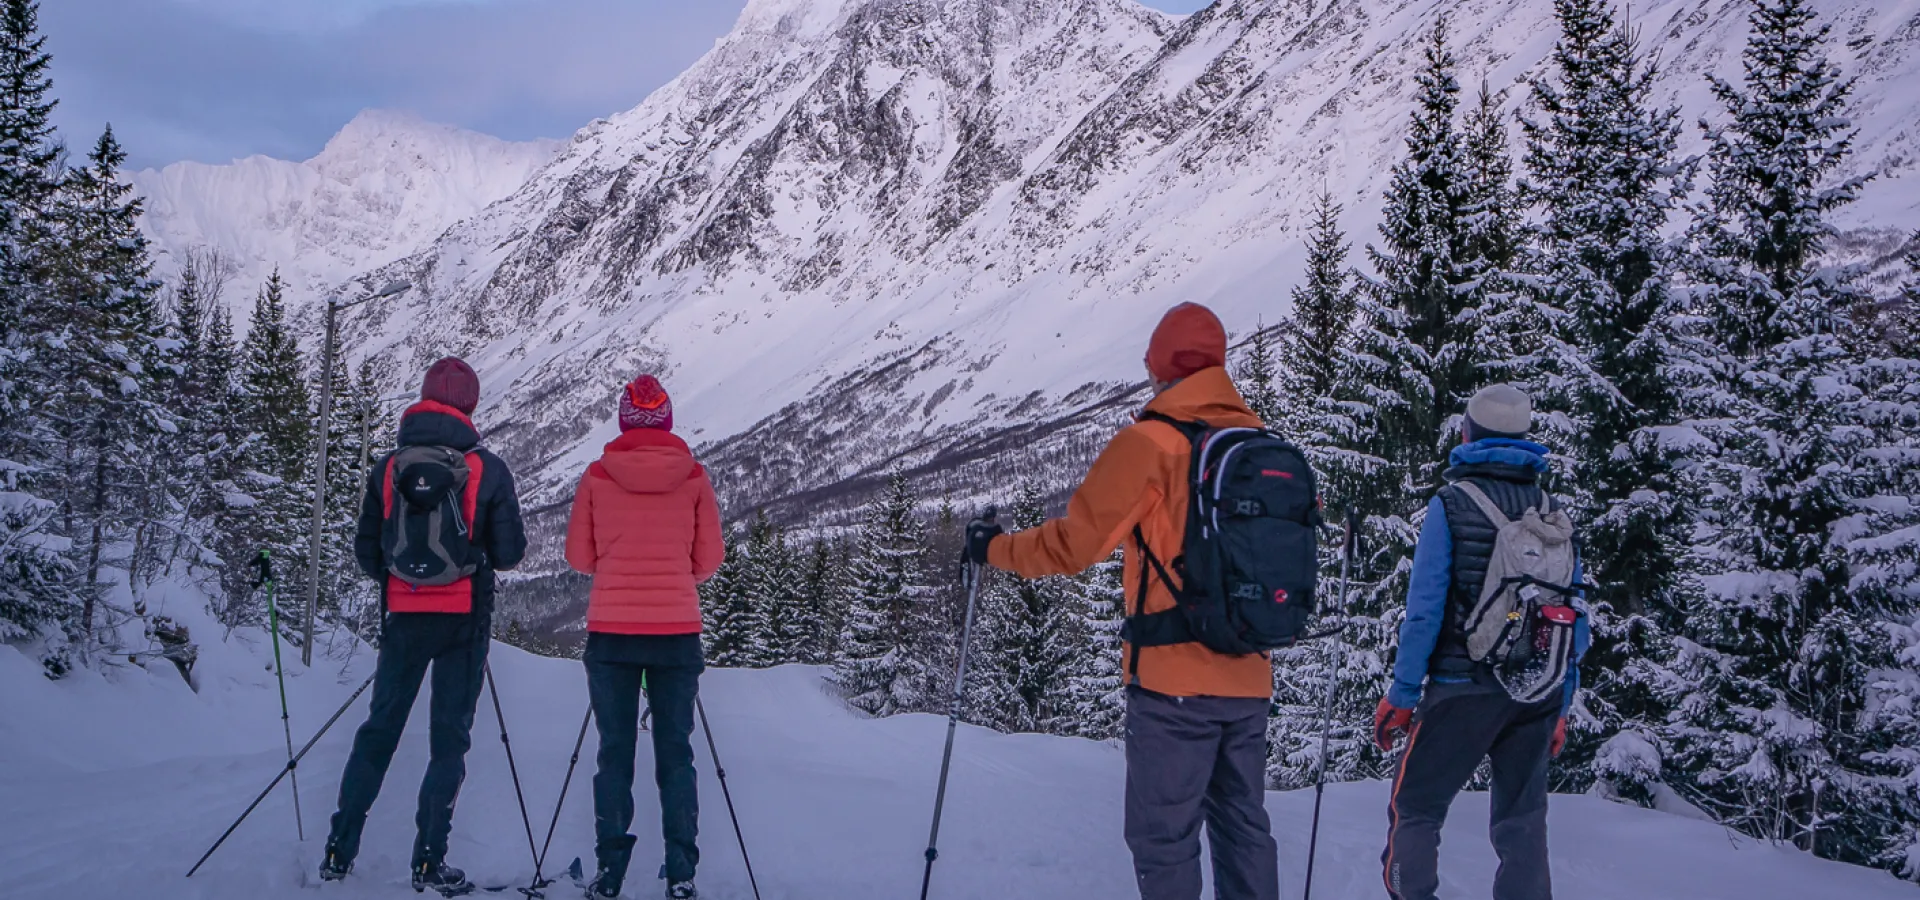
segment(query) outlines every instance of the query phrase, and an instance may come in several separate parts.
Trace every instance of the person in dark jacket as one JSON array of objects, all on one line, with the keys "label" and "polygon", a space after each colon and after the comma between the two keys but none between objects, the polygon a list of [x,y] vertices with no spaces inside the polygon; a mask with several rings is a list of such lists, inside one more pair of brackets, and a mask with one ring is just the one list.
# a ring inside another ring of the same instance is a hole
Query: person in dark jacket
[{"label": "person in dark jacket", "polygon": [[[525,556],[527,542],[511,472],[502,460],[484,448],[470,417],[480,398],[478,377],[464,361],[450,357],[433,364],[424,379],[420,401],[402,415],[395,451],[382,458],[369,475],[355,536],[355,554],[362,573],[382,583],[383,624],[369,717],[356,734],[345,770],[321,869],[323,880],[339,880],[351,871],[367,815],[378,794],[419,689],[431,668],[430,759],[419,793],[412,867],[413,886],[453,896],[473,890],[461,871],[444,864],[454,804],[465,773],[465,763],[490,640],[496,571],[515,568]],[[390,514],[396,502],[394,460],[408,448],[445,447],[467,465],[467,482],[457,499],[463,523],[471,523],[472,573],[442,585],[419,585],[396,576],[392,570],[395,536]]]},{"label": "person in dark jacket", "polygon": [[[1494,900],[1550,900],[1551,890],[1546,831],[1548,761],[1564,747],[1567,712],[1578,686],[1578,663],[1590,640],[1583,602],[1575,600],[1574,648],[1561,691],[1532,704],[1515,701],[1484,664],[1470,659],[1464,621],[1483,584],[1498,530],[1459,485],[1469,481],[1515,521],[1530,507],[1548,513],[1553,502],[1537,482],[1548,469],[1547,448],[1528,440],[1532,415],[1531,398],[1515,387],[1499,383],[1479,391],[1468,403],[1463,443],[1452,452],[1445,485],[1430,502],[1415,553],[1393,684],[1376,712],[1376,743],[1386,752],[1400,733],[1408,734],[1389,801],[1390,830],[1383,858],[1385,886],[1393,900],[1433,900],[1439,888],[1438,855],[1440,832],[1452,801],[1471,779],[1483,758],[1492,761],[1491,838],[1500,861],[1493,888]],[[1583,581],[1577,559],[1572,583]]]}]

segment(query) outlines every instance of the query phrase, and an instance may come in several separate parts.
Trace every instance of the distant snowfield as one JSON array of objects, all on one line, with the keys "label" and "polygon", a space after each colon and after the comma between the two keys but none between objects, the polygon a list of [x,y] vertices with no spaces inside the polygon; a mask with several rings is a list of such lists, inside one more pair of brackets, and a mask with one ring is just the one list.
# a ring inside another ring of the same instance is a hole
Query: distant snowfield
[{"label": "distant snowfield", "polygon": [[[299,768],[307,841],[296,841],[292,795],[283,783],[192,881],[183,874],[285,762],[276,695],[262,633],[242,631],[226,644],[203,645],[196,696],[163,661],[148,671],[121,667],[49,683],[30,659],[0,645],[0,894],[19,900],[187,898],[230,900],[309,896],[341,767],[367,701],[363,696]],[[863,720],[828,694],[818,669],[791,667],[767,671],[711,671],[703,691],[766,900],[900,900],[917,890],[945,722],[931,715]],[[960,734],[933,895],[944,900],[1110,900],[1134,895],[1121,833],[1122,752],[1111,744],[963,728]],[[1556,894],[1562,900],[1911,900],[1914,888],[1884,873],[1828,862],[1738,837],[1710,824],[1580,796],[1555,796],[1552,817]],[[582,667],[495,644],[492,658],[535,828],[542,838],[586,704]],[[525,884],[532,867],[492,709],[483,696],[448,858],[483,885]],[[355,875],[318,895],[354,899],[413,896],[406,883],[415,793],[428,754],[424,709],[419,709],[372,815]],[[1386,784],[1362,783],[1329,788],[1315,894],[1326,900],[1378,898]],[[697,737],[702,788],[702,896],[722,900],[751,897],[704,742]],[[1485,795],[1460,800],[1445,835],[1443,896],[1488,897],[1495,861],[1487,843]],[[289,673],[295,742],[301,744],[371,671],[370,656]],[[555,838],[549,869],[592,854],[591,734]],[[1299,897],[1312,794],[1270,793],[1286,896]],[[657,809],[642,741],[638,852],[625,897],[660,897]],[[218,626],[185,616],[204,641]],[[575,896],[565,881],[548,896]]]}]

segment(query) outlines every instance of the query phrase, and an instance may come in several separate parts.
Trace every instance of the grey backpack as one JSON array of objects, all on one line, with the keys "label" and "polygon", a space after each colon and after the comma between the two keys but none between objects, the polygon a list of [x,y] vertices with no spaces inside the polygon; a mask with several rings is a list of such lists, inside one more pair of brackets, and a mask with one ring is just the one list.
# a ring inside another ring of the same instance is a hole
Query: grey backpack
[{"label": "grey backpack", "polygon": [[1527,703],[1540,701],[1560,688],[1574,655],[1574,628],[1582,612],[1574,605],[1580,587],[1574,580],[1577,557],[1572,520],[1564,510],[1528,508],[1519,519],[1511,519],[1480,488],[1467,480],[1454,485],[1476,505],[1497,530],[1483,587],[1464,623],[1470,659],[1488,665],[1513,699]]},{"label": "grey backpack", "polygon": [[478,569],[471,524],[476,514],[477,456],[442,446],[406,446],[395,452],[388,462],[384,500],[383,544],[391,576],[418,587],[450,585],[470,576]]}]

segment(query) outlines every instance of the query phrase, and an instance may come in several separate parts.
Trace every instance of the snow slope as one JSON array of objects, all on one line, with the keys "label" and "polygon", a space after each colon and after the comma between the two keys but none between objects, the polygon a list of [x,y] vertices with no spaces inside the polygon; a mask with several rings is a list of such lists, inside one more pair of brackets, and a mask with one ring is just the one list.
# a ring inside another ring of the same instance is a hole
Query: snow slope
[{"label": "snow slope", "polygon": [[[165,663],[150,672],[120,667],[50,683],[16,650],[0,645],[0,861],[8,897],[20,900],[111,900],[130,897],[241,900],[307,896],[351,734],[365,712],[364,696],[300,767],[307,841],[296,841],[291,794],[282,785],[192,881],[182,875],[285,762],[276,697],[258,632],[239,632],[231,643],[203,646],[201,692],[192,694]],[[703,692],[766,900],[876,900],[909,896],[917,885],[945,721],[930,716],[861,719],[828,693],[819,670],[793,667],[766,671],[711,671]],[[934,896],[947,900],[1107,900],[1131,895],[1129,859],[1121,837],[1122,752],[1111,744],[965,728],[960,731]],[[1565,900],[1908,900],[1914,888],[1884,873],[1832,863],[1737,837],[1708,823],[1579,796],[1561,796],[1551,811],[1557,896]],[[492,660],[536,830],[543,836],[585,708],[584,676],[577,662],[534,657],[496,643]],[[483,885],[502,885],[531,874],[526,839],[491,710],[483,698],[449,856]],[[426,759],[425,709],[419,709],[372,816],[356,874],[322,895],[340,899],[408,896],[405,869],[412,838],[413,793]],[[1331,900],[1377,898],[1386,785],[1366,783],[1330,787],[1316,874],[1316,895]],[[1484,794],[1460,800],[1447,829],[1442,885],[1448,897],[1488,896],[1494,861],[1487,843]],[[750,896],[711,764],[701,748],[703,896],[731,900]],[[289,685],[296,742],[303,742],[371,670],[370,657],[294,671]],[[557,866],[592,851],[590,780],[596,738],[589,736],[551,852]],[[1312,795],[1269,794],[1280,847],[1285,897],[1299,896]],[[657,897],[658,827],[652,787],[638,786],[640,844],[626,897]],[[169,610],[205,635],[219,630],[185,610]],[[643,740],[639,772],[650,770]]]},{"label": "snow slope", "polygon": [[[755,0],[707,56],[635,109],[589,125],[528,184],[406,259],[360,277],[367,284],[407,276],[420,288],[395,303],[354,311],[352,357],[375,357],[393,387],[404,387],[433,356],[457,351],[476,363],[486,384],[480,419],[491,443],[519,467],[524,492],[550,534],[578,473],[612,431],[615,388],[642,368],[664,373],[686,432],[701,441],[732,510],[831,492],[889,467],[924,468],[956,455],[1005,472],[1022,452],[1070,458],[1097,428],[1053,428],[1065,416],[1122,407],[1153,319],[1181,299],[1212,303],[1237,333],[1280,318],[1299,267],[1304,210],[1323,185],[1346,205],[1345,224],[1358,245],[1370,239],[1388,169],[1398,157],[1420,40],[1447,12],[1469,91],[1484,81],[1517,111],[1554,38],[1551,3],[1528,0],[1223,0],[1188,17],[1170,17],[1121,0]],[[1857,77],[1858,171],[1880,170],[1870,198],[1844,217],[1864,255],[1920,226],[1920,93],[1920,0],[1817,0],[1842,69]],[[1659,91],[1694,119],[1714,113],[1704,75],[1737,75],[1747,7],[1737,0],[1660,0],[1631,7],[1644,46],[1663,61]]]},{"label": "snow slope", "polygon": [[354,274],[415,252],[450,226],[515,191],[560,149],[558,141],[509,142],[457,128],[427,122],[410,113],[370,109],[347,124],[316,157],[301,163],[256,156],[223,165],[184,162],[128,175],[147,206],[142,226],[156,249],[157,270],[165,277],[177,271],[183,253],[200,246],[226,251],[240,267],[227,298],[241,309],[277,265],[297,302],[311,301]]}]

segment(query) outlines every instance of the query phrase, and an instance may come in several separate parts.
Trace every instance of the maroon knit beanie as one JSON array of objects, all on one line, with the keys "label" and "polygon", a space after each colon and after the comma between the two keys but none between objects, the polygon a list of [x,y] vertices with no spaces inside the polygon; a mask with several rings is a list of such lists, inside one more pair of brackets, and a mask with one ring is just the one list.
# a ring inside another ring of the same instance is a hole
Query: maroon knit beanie
[{"label": "maroon knit beanie", "polygon": [[651,375],[642,375],[629,384],[622,392],[619,404],[619,422],[623,432],[641,428],[651,428],[671,432],[673,427],[673,408],[671,399],[657,379]]},{"label": "maroon knit beanie", "polygon": [[478,405],[480,386],[476,373],[467,363],[456,357],[446,357],[433,364],[428,371],[422,383],[421,399],[438,402],[454,408],[470,416]]}]

